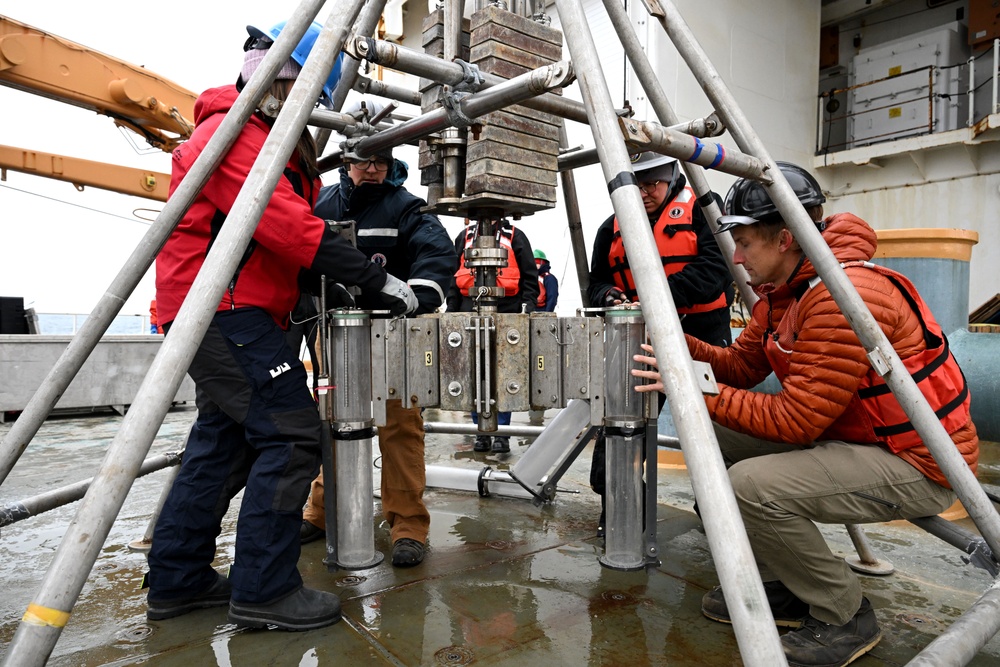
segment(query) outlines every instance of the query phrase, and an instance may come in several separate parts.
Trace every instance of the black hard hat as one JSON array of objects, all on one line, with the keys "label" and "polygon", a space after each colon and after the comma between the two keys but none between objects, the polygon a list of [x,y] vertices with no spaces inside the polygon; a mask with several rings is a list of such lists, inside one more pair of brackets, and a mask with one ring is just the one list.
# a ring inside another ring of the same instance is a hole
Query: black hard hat
[{"label": "black hard hat", "polygon": [[[734,183],[727,194],[724,206],[727,213],[733,216],[741,216],[761,220],[778,217],[779,213],[763,185],[755,180],[743,178]],[[826,200],[816,179],[804,169],[791,163],[780,161],[776,163],[802,205],[807,208],[823,204]]]}]

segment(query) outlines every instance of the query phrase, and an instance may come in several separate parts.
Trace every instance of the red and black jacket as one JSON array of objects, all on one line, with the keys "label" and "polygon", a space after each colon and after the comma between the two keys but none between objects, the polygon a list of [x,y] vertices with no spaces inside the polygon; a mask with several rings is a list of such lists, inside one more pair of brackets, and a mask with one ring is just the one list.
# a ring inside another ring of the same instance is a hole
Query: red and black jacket
[{"label": "red and black jacket", "polygon": [[[259,307],[269,313],[279,325],[284,326],[299,297],[298,275],[301,269],[312,269],[338,282],[360,286],[362,290],[378,292],[386,283],[385,271],[365,257],[311,212],[319,189],[319,181],[308,178],[300,169],[297,155],[292,155],[217,310],[227,310],[245,307]],[[156,260],[156,297],[160,322],[167,323],[174,319],[237,197],[268,135],[270,127],[256,116],[252,116],[229,151],[169,238]],[[216,131],[239,94],[234,85],[207,90],[198,99],[195,106],[196,127],[190,139],[174,151],[172,163],[171,196]]]}]

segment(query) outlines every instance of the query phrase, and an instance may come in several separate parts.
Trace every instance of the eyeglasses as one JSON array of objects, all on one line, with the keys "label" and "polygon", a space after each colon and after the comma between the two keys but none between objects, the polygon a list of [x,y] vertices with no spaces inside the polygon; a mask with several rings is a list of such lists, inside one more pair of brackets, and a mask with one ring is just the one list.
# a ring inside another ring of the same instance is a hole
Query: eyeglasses
[{"label": "eyeglasses", "polygon": [[350,164],[362,171],[366,171],[370,168],[374,168],[378,172],[386,172],[392,162],[384,158],[376,157],[365,160],[351,160]]},{"label": "eyeglasses", "polygon": [[655,191],[655,190],[662,181],[657,180],[657,181],[638,183],[638,187],[641,191],[647,195],[652,195]]}]

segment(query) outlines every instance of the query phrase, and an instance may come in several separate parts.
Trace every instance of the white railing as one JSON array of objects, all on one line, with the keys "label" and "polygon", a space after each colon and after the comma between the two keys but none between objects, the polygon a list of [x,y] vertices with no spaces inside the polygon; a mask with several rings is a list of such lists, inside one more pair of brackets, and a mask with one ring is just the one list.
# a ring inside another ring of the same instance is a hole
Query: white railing
[{"label": "white railing", "polygon": [[[900,72],[872,81],[820,93],[818,97],[818,129],[816,153],[821,154],[841,151],[860,145],[870,145],[908,137],[932,134],[958,129],[961,118],[943,119],[937,104],[941,99],[960,101],[966,108],[965,127],[973,128],[989,115],[1000,113],[1000,39],[994,39],[992,47],[959,63],[942,67],[930,65]],[[914,122],[903,126],[887,126],[888,131],[858,137],[851,129],[862,126],[867,115],[878,113],[896,114],[902,118],[901,109],[925,103],[928,115],[914,118]],[[941,82],[946,80],[946,70],[959,70],[959,81],[964,81],[964,90],[941,90]],[[858,92],[870,87],[884,84],[891,80],[897,83],[888,93],[882,90],[859,103],[847,103],[865,95]]]}]

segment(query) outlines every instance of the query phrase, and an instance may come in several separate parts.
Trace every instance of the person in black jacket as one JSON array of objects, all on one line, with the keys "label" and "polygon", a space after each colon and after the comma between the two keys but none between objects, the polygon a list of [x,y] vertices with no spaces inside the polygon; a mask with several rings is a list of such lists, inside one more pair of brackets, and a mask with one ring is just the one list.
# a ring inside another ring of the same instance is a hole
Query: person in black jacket
[{"label": "person in black jacket", "polygon": [[[357,247],[366,257],[409,285],[419,302],[414,315],[433,312],[443,305],[457,262],[455,250],[447,232],[436,216],[420,211],[427,203],[402,187],[409,173],[406,163],[393,157],[389,148],[370,159],[349,164],[339,168],[340,182],[322,189],[315,208],[315,214],[323,219],[356,222]],[[404,406],[400,400],[391,400],[386,403],[387,424],[379,428],[379,446],[382,456],[381,494],[383,514],[391,529],[392,549],[391,561],[395,567],[417,566],[423,559],[431,518],[422,498],[425,486],[424,432],[421,408]],[[310,498],[305,510],[300,538],[304,543],[324,536],[325,517],[321,474],[313,483]],[[383,309],[382,305],[361,294],[356,305],[363,309]]]},{"label": "person in black jacket", "polygon": [[[537,270],[531,245],[525,234],[505,219],[497,227],[497,245],[508,250],[508,266],[497,271],[497,285],[505,288],[505,296],[497,300],[497,311],[503,313],[529,313],[535,311],[540,291]],[[473,312],[474,301],[470,293],[475,281],[474,271],[466,267],[464,261],[464,250],[472,244],[476,236],[478,224],[467,219],[466,228],[455,237],[454,246],[459,258],[459,265],[452,282],[447,302],[449,312]],[[498,436],[494,438],[480,433],[474,443],[474,452],[509,453],[509,436]],[[511,412],[498,412],[498,425],[510,425]],[[477,415],[472,413],[473,422],[477,424]]]},{"label": "person in black jacket", "polygon": [[[732,341],[729,309],[734,297],[733,280],[726,262],[692,190],[686,186],[686,180],[675,158],[647,152],[633,156],[633,166],[644,205],[662,261],[671,293],[685,333],[713,345],[727,347]],[[612,214],[598,229],[593,247],[588,295],[592,307],[609,307],[639,300],[616,217]],[[605,440],[602,434],[595,443],[590,479],[592,487],[602,497],[602,512],[599,522],[598,535],[604,531]]]}]

